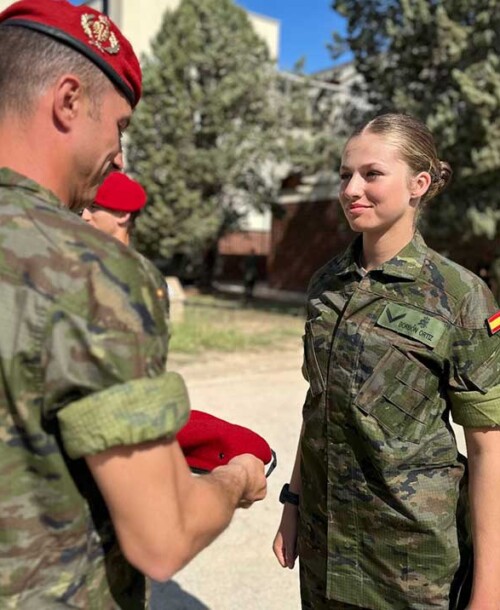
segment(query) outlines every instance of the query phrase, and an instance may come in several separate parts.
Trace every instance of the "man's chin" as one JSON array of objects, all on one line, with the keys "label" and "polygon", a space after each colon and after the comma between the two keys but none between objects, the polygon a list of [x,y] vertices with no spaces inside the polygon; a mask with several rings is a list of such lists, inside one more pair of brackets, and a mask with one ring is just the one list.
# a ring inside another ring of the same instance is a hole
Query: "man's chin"
[{"label": "man's chin", "polygon": [[75,194],[75,196],[70,202],[69,206],[68,206],[71,211],[77,212],[81,212],[83,209],[92,205],[95,199],[99,186],[98,184],[97,186],[88,188],[82,194],[82,192]]}]

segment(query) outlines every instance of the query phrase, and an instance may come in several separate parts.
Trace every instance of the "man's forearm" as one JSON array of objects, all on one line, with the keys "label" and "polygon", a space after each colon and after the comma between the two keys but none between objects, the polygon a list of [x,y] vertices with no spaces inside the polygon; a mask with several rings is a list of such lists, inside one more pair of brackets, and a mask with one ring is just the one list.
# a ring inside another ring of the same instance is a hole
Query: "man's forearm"
[{"label": "man's forearm", "polygon": [[236,509],[242,498],[246,485],[247,475],[245,470],[237,465],[229,465],[215,469],[212,473],[193,478],[186,496],[182,498],[181,519],[182,535],[189,543],[187,562],[201,550],[210,544],[229,524]]},{"label": "man's forearm", "polygon": [[146,575],[156,580],[166,580],[170,578],[227,527],[238,504],[243,500],[248,504],[265,496],[266,486],[263,463],[253,456],[238,456],[226,466],[216,469],[212,474],[196,477],[191,474],[177,442],[165,441],[132,447],[118,447],[94,456],[87,456],[87,462],[108,506],[123,552],[130,562]]}]

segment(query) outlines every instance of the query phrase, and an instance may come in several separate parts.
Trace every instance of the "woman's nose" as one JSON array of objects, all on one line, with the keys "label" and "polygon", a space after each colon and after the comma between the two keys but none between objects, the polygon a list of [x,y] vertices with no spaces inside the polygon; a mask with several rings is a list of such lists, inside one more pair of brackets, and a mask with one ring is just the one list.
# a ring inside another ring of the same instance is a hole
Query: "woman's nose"
[{"label": "woman's nose", "polygon": [[343,193],[345,196],[351,199],[356,198],[361,196],[362,192],[362,187],[363,181],[361,177],[357,174],[353,174],[348,181],[344,184]]}]

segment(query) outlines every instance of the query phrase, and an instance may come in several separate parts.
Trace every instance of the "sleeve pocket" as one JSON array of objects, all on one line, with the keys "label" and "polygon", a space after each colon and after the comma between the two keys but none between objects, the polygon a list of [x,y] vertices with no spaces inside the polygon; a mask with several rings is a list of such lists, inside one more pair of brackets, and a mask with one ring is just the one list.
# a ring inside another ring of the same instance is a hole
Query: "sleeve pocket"
[{"label": "sleeve pocket", "polygon": [[403,440],[419,443],[425,431],[435,397],[438,391],[439,381],[428,369],[393,347],[382,358],[369,378],[363,385],[356,399],[355,403],[362,412],[376,419],[379,425],[390,435]]}]

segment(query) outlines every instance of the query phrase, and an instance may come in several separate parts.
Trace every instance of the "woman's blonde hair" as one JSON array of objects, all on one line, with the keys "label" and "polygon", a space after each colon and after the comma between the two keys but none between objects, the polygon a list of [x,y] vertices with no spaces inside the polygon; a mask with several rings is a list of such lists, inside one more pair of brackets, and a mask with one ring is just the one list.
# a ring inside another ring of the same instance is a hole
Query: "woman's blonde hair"
[{"label": "woman's blonde hair", "polygon": [[414,174],[424,171],[429,173],[431,177],[431,183],[428,190],[421,198],[422,203],[428,202],[442,191],[450,181],[452,174],[452,170],[449,164],[438,158],[433,136],[425,124],[412,116],[400,113],[386,113],[378,116],[365,123],[354,132],[351,137],[355,137],[364,133],[371,133],[383,136],[390,140],[393,145],[397,147],[402,157]]}]

